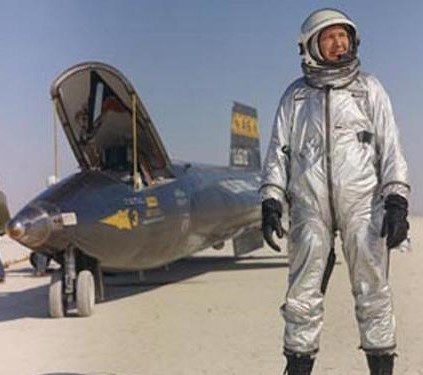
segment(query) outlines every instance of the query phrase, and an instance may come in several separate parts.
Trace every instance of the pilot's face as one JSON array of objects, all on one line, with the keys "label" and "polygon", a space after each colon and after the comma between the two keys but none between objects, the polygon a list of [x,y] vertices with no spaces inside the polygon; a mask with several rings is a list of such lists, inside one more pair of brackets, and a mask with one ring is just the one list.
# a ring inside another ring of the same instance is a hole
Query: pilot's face
[{"label": "pilot's face", "polygon": [[344,54],[348,53],[350,46],[350,42],[347,30],[343,26],[339,25],[334,25],[328,27],[321,32],[318,40],[320,52],[325,60],[332,62],[338,61]]}]

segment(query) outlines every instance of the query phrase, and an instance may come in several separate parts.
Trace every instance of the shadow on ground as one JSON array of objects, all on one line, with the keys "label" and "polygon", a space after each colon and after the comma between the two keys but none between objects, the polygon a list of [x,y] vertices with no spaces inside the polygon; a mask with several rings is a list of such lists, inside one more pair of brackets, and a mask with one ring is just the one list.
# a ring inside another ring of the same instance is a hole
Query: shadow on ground
[{"label": "shadow on ground", "polygon": [[94,372],[84,373],[64,372],[55,372],[53,373],[48,373],[38,374],[41,375],[143,375],[140,373],[124,373],[106,372]]},{"label": "shadow on ground", "polygon": [[[52,373],[38,374],[41,375],[118,375],[120,374],[114,373],[99,372],[81,373],[77,373],[62,372],[58,373]],[[125,374],[127,375],[131,375],[131,374]],[[136,375],[137,374],[133,374],[132,375]],[[121,375],[126,375],[124,374],[123,374]]]},{"label": "shadow on ground", "polygon": [[[149,292],[166,285],[174,283],[195,283],[200,281],[191,279],[200,275],[210,272],[241,271],[259,269],[268,270],[277,268],[288,267],[285,256],[276,256],[235,258],[228,256],[205,256],[193,257],[178,261],[164,268],[146,271],[141,279],[138,272],[128,272],[105,275],[105,300],[100,303],[105,303],[136,294]],[[12,291],[7,287],[8,283],[13,283],[13,278],[28,277],[32,274],[32,269],[26,268],[8,270],[8,279],[0,293],[0,323],[7,321],[29,317],[43,319],[49,318],[48,313],[48,285],[50,277],[44,276],[46,283],[43,285],[19,291]]]}]

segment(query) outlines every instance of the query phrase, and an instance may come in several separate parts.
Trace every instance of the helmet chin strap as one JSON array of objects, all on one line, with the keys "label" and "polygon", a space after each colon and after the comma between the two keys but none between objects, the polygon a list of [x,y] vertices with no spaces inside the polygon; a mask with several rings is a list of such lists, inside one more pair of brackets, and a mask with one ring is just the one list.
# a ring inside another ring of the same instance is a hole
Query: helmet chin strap
[{"label": "helmet chin strap", "polygon": [[349,63],[355,59],[355,55],[350,51],[343,54],[338,55],[338,56],[337,60],[330,61],[328,60],[325,61],[324,65],[335,68],[344,66]]},{"label": "helmet chin strap", "polygon": [[352,52],[348,51],[348,52],[341,54],[338,57],[338,61],[342,62],[346,61],[350,61],[355,57]]}]

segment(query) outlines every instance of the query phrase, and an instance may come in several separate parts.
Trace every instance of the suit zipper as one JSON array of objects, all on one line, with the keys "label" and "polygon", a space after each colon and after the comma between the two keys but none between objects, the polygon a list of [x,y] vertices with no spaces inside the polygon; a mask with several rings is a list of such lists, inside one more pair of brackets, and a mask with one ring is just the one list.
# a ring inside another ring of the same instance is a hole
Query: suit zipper
[{"label": "suit zipper", "polygon": [[332,161],[331,138],[331,129],[330,106],[330,96],[331,86],[325,86],[325,120],[326,142],[326,170],[328,193],[328,198],[331,217],[332,226],[333,234],[335,234],[337,229],[336,217],[335,213],[334,202],[333,186],[332,171]]}]

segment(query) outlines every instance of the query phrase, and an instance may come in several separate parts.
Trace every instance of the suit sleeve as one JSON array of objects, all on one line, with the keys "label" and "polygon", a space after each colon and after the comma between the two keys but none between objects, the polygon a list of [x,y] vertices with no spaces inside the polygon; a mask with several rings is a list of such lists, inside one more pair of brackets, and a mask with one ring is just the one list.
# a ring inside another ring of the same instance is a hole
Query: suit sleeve
[{"label": "suit sleeve", "polygon": [[390,194],[395,193],[408,198],[410,189],[407,164],[401,147],[400,140],[399,131],[395,121],[390,100],[386,92],[378,80],[372,77],[373,90],[370,91],[370,98],[373,103],[373,121],[375,125],[376,133],[376,143],[379,156],[380,176],[382,192],[385,197]]},{"label": "suit sleeve", "polygon": [[262,182],[260,192],[262,200],[273,198],[283,203],[286,203],[286,193],[289,181],[289,161],[290,149],[289,145],[290,131],[290,119],[289,119],[291,96],[287,91],[281,100],[276,113],[270,140],[262,171]]}]

